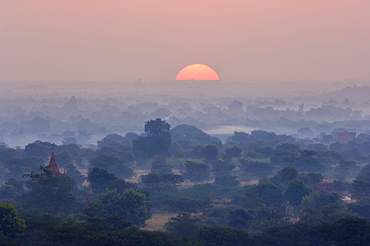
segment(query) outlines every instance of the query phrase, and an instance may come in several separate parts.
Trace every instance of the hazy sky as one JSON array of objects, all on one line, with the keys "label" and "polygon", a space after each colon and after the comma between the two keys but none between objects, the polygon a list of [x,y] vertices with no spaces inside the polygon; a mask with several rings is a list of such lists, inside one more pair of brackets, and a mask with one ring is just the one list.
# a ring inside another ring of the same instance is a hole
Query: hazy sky
[{"label": "hazy sky", "polygon": [[218,72],[221,80],[251,80],[255,79],[270,80],[320,79],[325,80],[350,79],[370,80],[370,0],[194,0],[38,0],[0,0],[0,80],[143,80],[175,79],[177,72],[187,65],[194,63],[205,63]]}]

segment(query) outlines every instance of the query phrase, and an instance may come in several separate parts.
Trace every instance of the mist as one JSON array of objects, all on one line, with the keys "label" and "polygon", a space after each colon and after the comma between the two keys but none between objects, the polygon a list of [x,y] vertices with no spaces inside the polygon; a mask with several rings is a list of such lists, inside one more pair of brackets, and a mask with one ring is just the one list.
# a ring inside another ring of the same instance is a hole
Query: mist
[{"label": "mist", "polygon": [[64,137],[78,137],[81,131],[88,135],[80,139],[79,145],[96,145],[97,141],[106,135],[112,133],[124,134],[128,132],[143,133],[143,122],[156,118],[164,118],[174,127],[181,124],[194,125],[207,132],[216,135],[224,140],[235,131],[243,131],[250,132],[257,129],[292,135],[297,135],[300,128],[309,128],[313,138],[323,133],[329,134],[339,129],[360,132],[368,131],[369,106],[367,82],[352,81],[222,81],[94,81],[72,82],[59,81],[41,82],[1,82],[1,141],[12,147],[25,145],[36,140],[46,141],[61,144]]},{"label": "mist", "polygon": [[[2,245],[166,245],[170,246],[203,245],[247,246],[272,245],[369,245],[370,229],[370,0],[257,1],[239,0],[138,1],[0,0],[0,241]],[[221,79],[214,81],[180,81],[179,70],[187,74],[186,78]]]}]

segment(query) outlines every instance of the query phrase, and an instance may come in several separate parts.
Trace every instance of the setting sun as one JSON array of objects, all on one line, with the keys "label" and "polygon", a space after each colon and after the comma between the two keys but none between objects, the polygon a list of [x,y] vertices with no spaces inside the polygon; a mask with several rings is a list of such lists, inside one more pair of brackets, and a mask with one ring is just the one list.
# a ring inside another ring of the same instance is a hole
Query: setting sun
[{"label": "setting sun", "polygon": [[176,77],[176,80],[219,80],[219,76],[218,75],[213,69],[206,65],[202,64],[192,64],[187,66],[179,71]]}]

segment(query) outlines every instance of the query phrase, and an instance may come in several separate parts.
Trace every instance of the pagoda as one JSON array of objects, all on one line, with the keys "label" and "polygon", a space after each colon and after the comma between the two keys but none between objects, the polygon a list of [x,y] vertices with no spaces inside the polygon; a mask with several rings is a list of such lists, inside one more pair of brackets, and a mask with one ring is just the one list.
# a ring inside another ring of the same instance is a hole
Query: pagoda
[{"label": "pagoda", "polygon": [[86,195],[84,196],[87,201],[94,201],[96,197],[95,196],[94,192],[93,191],[91,183],[89,182],[88,190]]},{"label": "pagoda", "polygon": [[51,172],[51,175],[47,175],[46,173],[42,173],[41,176],[42,177],[48,177],[46,176],[57,177],[64,176],[65,174],[65,170],[64,173],[61,173],[57,164],[56,161],[55,156],[53,151],[50,158],[49,165],[47,166],[47,170]]}]

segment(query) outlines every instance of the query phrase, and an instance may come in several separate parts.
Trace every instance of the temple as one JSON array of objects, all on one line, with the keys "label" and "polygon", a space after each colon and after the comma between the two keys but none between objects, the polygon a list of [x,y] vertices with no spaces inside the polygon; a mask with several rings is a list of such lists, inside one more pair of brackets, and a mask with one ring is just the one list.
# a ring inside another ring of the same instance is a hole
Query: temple
[{"label": "temple", "polygon": [[356,138],[356,132],[350,132],[344,131],[346,132],[337,132],[337,134],[336,138],[339,143],[341,143],[345,144],[351,141]]},{"label": "temple", "polygon": [[[65,171],[64,173],[61,173],[57,164],[56,161],[55,156],[53,151],[50,158],[49,165],[47,167],[50,172],[51,170],[51,175],[49,176],[56,177],[63,176],[65,175]],[[43,173],[42,172],[41,176],[44,177],[48,176],[47,174]]]},{"label": "temple", "polygon": [[86,195],[84,196],[86,200],[91,201],[95,200],[95,198],[96,198],[94,193],[90,182],[89,183],[88,190]]}]

